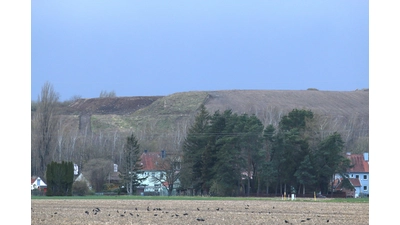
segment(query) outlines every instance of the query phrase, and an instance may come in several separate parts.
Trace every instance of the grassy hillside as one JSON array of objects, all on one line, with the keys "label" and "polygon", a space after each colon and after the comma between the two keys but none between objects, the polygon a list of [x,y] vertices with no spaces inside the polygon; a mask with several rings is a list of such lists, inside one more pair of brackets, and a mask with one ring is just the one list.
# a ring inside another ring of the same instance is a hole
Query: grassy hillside
[{"label": "grassy hillside", "polygon": [[91,99],[82,99],[71,104],[65,112],[74,112],[81,115],[90,115],[91,127],[92,132],[96,133],[119,132],[128,134],[133,131],[138,138],[142,147],[150,150],[171,149],[179,149],[190,126],[194,120],[200,105],[203,103],[211,114],[217,110],[223,111],[229,109],[239,114],[255,114],[265,125],[272,124],[276,125],[282,116],[294,109],[308,109],[314,112],[319,121],[321,129],[329,133],[335,131],[340,132],[350,151],[354,153],[368,151],[369,115],[369,90],[360,90],[344,92],[336,91],[301,90],[297,91],[283,90],[227,90],[225,91],[198,91],[177,93],[166,96],[138,97],[99,98]]}]

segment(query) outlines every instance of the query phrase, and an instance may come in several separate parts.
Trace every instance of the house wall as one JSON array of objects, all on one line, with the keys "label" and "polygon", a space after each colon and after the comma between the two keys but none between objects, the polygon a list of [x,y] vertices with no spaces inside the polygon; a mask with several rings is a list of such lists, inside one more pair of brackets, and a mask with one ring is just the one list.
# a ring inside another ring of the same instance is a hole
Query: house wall
[{"label": "house wall", "polygon": [[353,197],[357,198],[360,197],[361,189],[361,187],[355,187],[355,196]]},{"label": "house wall", "polygon": [[[161,171],[156,171],[150,170],[152,171],[144,171],[144,173],[143,175],[139,174],[139,178],[147,177],[146,179],[142,181],[140,186],[144,186],[144,192],[160,192],[162,187],[162,185],[160,181],[156,180],[153,179],[154,175],[156,177],[161,177],[159,176],[163,173],[165,178],[165,172]],[[166,180],[162,180],[163,182]]]},{"label": "house wall", "polygon": [[369,179],[370,181],[369,173],[356,172],[354,173],[349,173],[349,177],[352,178],[356,178],[358,174],[358,176],[360,181],[361,186],[359,192],[359,196],[361,196],[365,195],[369,196]]}]

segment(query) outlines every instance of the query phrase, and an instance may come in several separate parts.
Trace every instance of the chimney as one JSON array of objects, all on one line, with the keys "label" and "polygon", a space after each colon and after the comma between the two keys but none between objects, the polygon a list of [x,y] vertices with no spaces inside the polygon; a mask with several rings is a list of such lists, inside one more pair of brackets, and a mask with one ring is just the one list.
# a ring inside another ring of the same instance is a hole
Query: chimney
[{"label": "chimney", "polygon": [[364,160],[368,162],[369,160],[369,153],[364,153],[363,156],[364,156]]},{"label": "chimney", "polygon": [[166,157],[166,153],[165,150],[162,150],[161,153],[161,158],[165,159],[164,158]]}]

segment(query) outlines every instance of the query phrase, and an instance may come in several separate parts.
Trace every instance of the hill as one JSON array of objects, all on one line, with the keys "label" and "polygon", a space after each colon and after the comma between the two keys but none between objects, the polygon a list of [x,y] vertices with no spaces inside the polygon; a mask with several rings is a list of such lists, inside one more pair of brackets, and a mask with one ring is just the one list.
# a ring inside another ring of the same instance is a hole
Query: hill
[{"label": "hill", "polygon": [[235,90],[213,91],[196,91],[176,93],[168,96],[148,96],[80,99],[60,109],[61,114],[69,118],[74,127],[95,133],[113,133],[118,132],[126,135],[133,131],[137,137],[142,147],[151,151],[157,151],[161,149],[174,150],[180,149],[182,143],[186,135],[187,130],[193,122],[200,104],[204,104],[211,114],[217,110],[222,111],[230,109],[235,113],[241,114],[245,113],[256,115],[264,125],[272,124],[276,126],[281,117],[296,108],[311,110],[319,120],[320,129],[328,134],[337,131],[342,134],[343,139],[346,143],[346,151],[355,153],[368,152],[369,114],[369,93],[368,89],[352,91],[321,91],[314,89],[307,90]]}]

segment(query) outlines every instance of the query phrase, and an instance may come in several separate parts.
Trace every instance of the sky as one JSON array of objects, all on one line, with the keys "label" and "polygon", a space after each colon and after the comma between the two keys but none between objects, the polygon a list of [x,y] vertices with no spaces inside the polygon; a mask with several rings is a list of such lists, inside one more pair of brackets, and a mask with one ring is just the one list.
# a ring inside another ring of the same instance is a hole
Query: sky
[{"label": "sky", "polygon": [[127,96],[164,96],[178,92],[224,90],[305,90],[309,88],[332,91],[352,91],[369,87],[369,1],[327,0],[321,1],[311,0],[283,1],[279,0],[259,1],[149,1],[119,0],[115,1],[89,0],[50,1],[36,0],[31,2],[31,100],[37,100],[44,82],[50,82],[60,97],[60,101],[69,100],[74,97],[89,98],[99,97],[102,91],[115,93],[118,97]]}]

